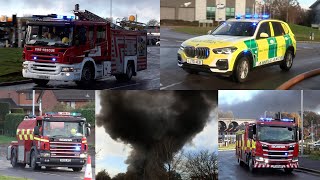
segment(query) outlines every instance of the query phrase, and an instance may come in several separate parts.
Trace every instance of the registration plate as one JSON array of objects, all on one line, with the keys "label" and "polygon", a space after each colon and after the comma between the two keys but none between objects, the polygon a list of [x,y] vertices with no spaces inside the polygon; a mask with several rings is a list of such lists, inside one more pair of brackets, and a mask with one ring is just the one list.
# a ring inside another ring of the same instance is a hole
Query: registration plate
[{"label": "registration plate", "polygon": [[271,165],[272,168],[284,168],[284,165]]},{"label": "registration plate", "polygon": [[71,159],[60,159],[60,162],[71,162]]},{"label": "registration plate", "polygon": [[187,59],[187,63],[189,64],[202,65],[202,60],[194,59]]},{"label": "registration plate", "polygon": [[49,76],[38,76],[39,79],[49,79]]}]

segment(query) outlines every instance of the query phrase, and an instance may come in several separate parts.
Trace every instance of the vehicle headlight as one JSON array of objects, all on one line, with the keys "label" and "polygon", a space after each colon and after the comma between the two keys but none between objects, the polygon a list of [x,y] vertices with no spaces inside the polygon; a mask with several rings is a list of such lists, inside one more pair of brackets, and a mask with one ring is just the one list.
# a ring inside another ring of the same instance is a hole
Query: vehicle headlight
[{"label": "vehicle headlight", "polygon": [[73,72],[74,70],[74,68],[70,67],[63,67],[61,71],[64,72]]},{"label": "vehicle headlight", "polygon": [[50,157],[50,153],[40,153],[40,157]]},{"label": "vehicle headlight", "polygon": [[86,158],[87,156],[87,154],[82,154],[84,153],[80,154],[80,158]]},{"label": "vehicle headlight", "polygon": [[23,65],[23,69],[28,69],[28,64],[23,64],[22,67]]},{"label": "vehicle headlight", "polygon": [[181,45],[180,47],[180,51],[181,49],[183,51],[185,47]]},{"label": "vehicle headlight", "polygon": [[262,157],[256,156],[255,159],[257,161],[264,161],[264,158]]},{"label": "vehicle headlight", "polygon": [[213,49],[213,52],[216,54],[231,54],[237,50],[237,48],[235,47],[224,47],[226,48],[221,48]]},{"label": "vehicle headlight", "polygon": [[298,162],[298,157],[293,157],[292,160],[292,162]]}]

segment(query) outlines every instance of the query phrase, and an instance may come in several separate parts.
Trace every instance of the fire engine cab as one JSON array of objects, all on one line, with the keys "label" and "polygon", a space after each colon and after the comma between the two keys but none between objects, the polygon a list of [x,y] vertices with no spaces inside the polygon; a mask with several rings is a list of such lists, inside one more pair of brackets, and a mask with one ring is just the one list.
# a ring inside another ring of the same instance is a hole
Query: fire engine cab
[{"label": "fire engine cab", "polygon": [[73,81],[80,85],[88,85],[96,80],[105,78],[111,76],[115,76],[117,80],[124,81],[130,80],[139,71],[147,68],[147,32],[140,29],[130,29],[112,23],[86,10],[81,12],[76,5],[75,16],[61,16],[54,14],[45,16],[39,15],[34,15],[35,19],[27,22],[28,27],[26,38],[26,44],[23,51],[23,58],[24,60],[22,73],[23,77],[33,79],[34,83],[44,87],[50,80],[67,81]]},{"label": "fire engine cab", "polygon": [[47,168],[54,167],[66,167],[71,168],[75,171],[81,171],[86,162],[88,148],[87,139],[86,137],[90,135],[90,124],[86,123],[86,119],[82,117],[80,113],[61,112],[55,113],[47,113],[43,116],[26,116],[22,122],[18,125],[16,137],[17,137],[17,141],[12,141],[7,150],[7,160],[10,160],[13,167],[25,167],[27,163],[33,170],[40,169],[43,165]]},{"label": "fire engine cab", "polygon": [[243,130],[239,131],[236,136],[236,156],[240,165],[244,164],[248,165],[251,172],[253,172],[259,168],[278,168],[283,169],[287,173],[291,173],[294,168],[298,168],[298,155],[299,151],[298,138],[298,126],[294,119],[285,119],[261,118],[254,123],[246,123]]}]

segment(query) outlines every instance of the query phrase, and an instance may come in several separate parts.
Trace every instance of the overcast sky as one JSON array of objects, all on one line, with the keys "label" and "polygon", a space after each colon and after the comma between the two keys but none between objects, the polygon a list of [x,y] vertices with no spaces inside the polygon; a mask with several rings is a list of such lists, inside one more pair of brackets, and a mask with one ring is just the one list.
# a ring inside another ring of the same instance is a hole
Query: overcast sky
[{"label": "overcast sky", "polygon": [[[301,105],[301,91],[290,90],[286,91],[268,90],[264,91],[232,90],[225,90],[223,91],[219,91],[219,96],[218,100],[219,108],[224,111],[233,111],[235,118],[252,118],[256,119],[263,115],[265,111],[269,111],[276,112],[280,111],[287,112],[296,112],[300,111]],[[304,95],[304,102],[303,104],[304,110],[311,110],[320,113],[320,91],[313,91],[303,91]]]},{"label": "overcast sky", "polygon": [[[105,168],[112,177],[120,172],[126,172],[127,168],[125,161],[131,150],[130,145],[126,145],[121,142],[118,142],[114,140],[106,133],[104,128],[96,126],[95,135],[96,137],[95,146],[97,154],[96,157],[96,166],[95,168],[96,174]],[[211,152],[213,151],[218,152],[218,138],[213,138],[218,136],[218,126],[217,119],[215,111],[212,111],[211,116],[212,120],[206,126],[203,131],[198,134],[193,138],[192,142],[184,146],[184,152],[201,150],[206,149]],[[96,91],[95,105],[96,109],[96,115],[101,111],[99,91]]]},{"label": "overcast sky", "polygon": [[[110,0],[0,0],[0,15],[5,15],[10,16],[13,14],[17,14],[19,18],[24,15],[29,15],[40,14],[44,15],[48,14],[73,15],[71,10],[74,10],[75,4],[80,4],[80,10],[88,10],[102,17],[110,17]],[[131,15],[138,15],[138,21],[146,23],[151,19],[155,19],[160,20],[160,0],[113,0],[112,12],[114,19],[119,18],[128,17]]]}]

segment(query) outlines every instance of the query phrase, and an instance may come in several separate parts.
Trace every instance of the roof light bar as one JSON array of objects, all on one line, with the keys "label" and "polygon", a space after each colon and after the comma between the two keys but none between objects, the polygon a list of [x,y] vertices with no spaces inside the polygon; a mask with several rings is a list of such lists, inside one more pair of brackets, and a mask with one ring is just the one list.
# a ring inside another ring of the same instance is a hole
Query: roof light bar
[{"label": "roof light bar", "polygon": [[255,14],[249,14],[241,15],[239,14],[234,17],[237,19],[266,19],[270,18],[270,16],[266,14],[261,15]]},{"label": "roof light bar", "polygon": [[276,121],[275,120],[279,121],[288,122],[294,122],[294,119],[286,118],[278,119],[268,118],[264,118],[262,117],[258,120],[263,121],[270,121],[268,122],[272,121]]},{"label": "roof light bar", "polygon": [[58,115],[61,116],[75,116],[76,117],[81,116],[81,113],[75,112],[46,112],[45,115],[48,116]]}]

